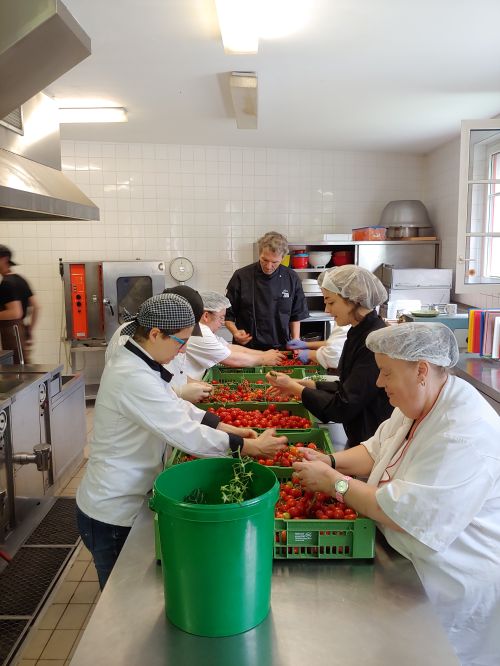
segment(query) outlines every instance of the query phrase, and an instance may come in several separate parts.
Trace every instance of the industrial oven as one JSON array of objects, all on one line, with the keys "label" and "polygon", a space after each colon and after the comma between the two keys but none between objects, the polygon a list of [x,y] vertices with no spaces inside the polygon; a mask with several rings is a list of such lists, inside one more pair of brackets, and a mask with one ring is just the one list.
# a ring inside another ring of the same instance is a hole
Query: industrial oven
[{"label": "industrial oven", "polygon": [[161,294],[165,286],[165,267],[162,261],[139,261],[119,261],[67,262],[60,261],[60,272],[64,283],[66,318],[67,339],[74,341],[109,341],[115,331],[123,322],[125,313],[135,314],[144,301],[154,295]]}]

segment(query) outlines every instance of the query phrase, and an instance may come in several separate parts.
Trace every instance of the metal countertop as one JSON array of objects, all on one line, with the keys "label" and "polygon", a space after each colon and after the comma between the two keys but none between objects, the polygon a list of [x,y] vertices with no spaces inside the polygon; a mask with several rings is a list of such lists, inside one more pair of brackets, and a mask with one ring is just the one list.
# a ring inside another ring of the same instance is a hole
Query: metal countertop
[{"label": "metal countertop", "polygon": [[458,666],[458,662],[434,613],[411,563],[390,548],[382,537],[377,544],[375,561],[275,561],[272,586],[272,607],[269,616],[258,627],[245,633],[225,638],[206,638],[190,635],[174,627],[165,619],[162,573],[154,558],[153,515],[145,505],[138,517],[116,565],[71,661],[71,666],[86,666],[105,663],[109,666],[196,666],[302,666],[306,663],[312,666],[379,666],[386,664],[420,666]]},{"label": "metal countertop", "polygon": [[5,365],[0,365],[0,374],[9,373],[30,374],[35,373],[44,374],[48,373],[53,375],[62,373],[64,366],[63,364],[53,365],[55,364],[27,364]]},{"label": "metal countertop", "polygon": [[458,363],[453,370],[456,375],[466,380],[470,383],[477,389],[487,395],[495,401],[500,403],[500,361],[476,355],[461,353]]}]

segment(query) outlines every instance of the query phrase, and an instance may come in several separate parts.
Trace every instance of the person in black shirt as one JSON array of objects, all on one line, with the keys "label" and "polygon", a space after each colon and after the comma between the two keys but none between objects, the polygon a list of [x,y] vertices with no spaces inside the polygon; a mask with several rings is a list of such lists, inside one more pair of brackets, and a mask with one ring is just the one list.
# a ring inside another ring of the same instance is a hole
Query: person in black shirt
[{"label": "person in black shirt", "polygon": [[276,232],[268,232],[258,240],[259,261],[235,271],[227,286],[227,297],[231,303],[231,308],[227,310],[225,325],[232,334],[234,343],[248,346],[253,349],[266,350],[271,348],[285,349],[287,341],[300,337],[300,320],[307,318],[309,314],[300,279],[292,269],[280,264],[288,250],[287,238]]},{"label": "person in black shirt", "polygon": [[375,361],[374,353],[367,348],[365,342],[369,333],[387,326],[373,309],[387,300],[387,293],[381,282],[368,270],[354,265],[347,265],[323,271],[318,280],[322,290],[327,312],[334,317],[339,327],[351,324],[338,365],[339,381],[314,382],[310,380],[295,381],[283,373],[267,374],[270,384],[282,391],[301,398],[305,407],[323,422],[332,421],[342,423],[347,437],[347,448],[356,445],[372,436],[379,425],[391,415],[393,409],[384,390],[376,386],[379,371]]},{"label": "person in black shirt", "polygon": [[17,265],[12,259],[12,251],[4,245],[0,245],[0,275],[2,279],[0,286],[0,333],[3,349],[14,349],[14,362],[19,364],[20,360],[17,350],[17,345],[13,326],[17,324],[20,336],[24,359],[27,364],[29,360],[33,328],[37,319],[39,310],[38,303],[28,282],[21,276],[12,272],[11,267]]}]

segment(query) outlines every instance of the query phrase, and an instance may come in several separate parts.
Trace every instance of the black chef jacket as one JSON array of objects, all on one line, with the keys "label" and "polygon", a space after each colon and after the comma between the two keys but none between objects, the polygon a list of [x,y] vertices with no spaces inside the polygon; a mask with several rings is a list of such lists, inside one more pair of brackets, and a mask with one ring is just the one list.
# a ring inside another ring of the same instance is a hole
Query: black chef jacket
[{"label": "black chef jacket", "polygon": [[27,281],[19,274],[12,273],[5,276],[1,285],[6,285],[8,289],[10,287],[16,296],[14,300],[20,300],[22,305],[23,312],[22,317],[24,319],[27,313],[27,309],[29,305],[29,300],[33,295],[31,288]]},{"label": "black chef jacket", "polygon": [[21,299],[16,290],[13,284],[4,277],[0,284],[0,310],[4,310],[6,305],[11,302]]},{"label": "black chef jacket", "polygon": [[269,276],[261,270],[260,261],[235,271],[227,286],[227,296],[231,303],[231,307],[226,314],[226,320],[234,321],[238,329],[244,329],[252,335],[252,341],[247,346],[254,349],[284,348],[290,337],[289,323],[307,318],[309,313],[299,277],[291,268],[281,266]]},{"label": "black chef jacket", "polygon": [[393,409],[384,390],[375,386],[379,372],[373,352],[368,349],[365,344],[368,334],[385,326],[383,320],[373,311],[366,316],[363,321],[349,330],[339,362],[339,381],[317,382],[316,389],[303,389],[302,398],[303,405],[323,422],[332,421],[342,423],[348,439],[347,447],[354,446],[366,440],[373,435],[380,424],[390,417]]}]

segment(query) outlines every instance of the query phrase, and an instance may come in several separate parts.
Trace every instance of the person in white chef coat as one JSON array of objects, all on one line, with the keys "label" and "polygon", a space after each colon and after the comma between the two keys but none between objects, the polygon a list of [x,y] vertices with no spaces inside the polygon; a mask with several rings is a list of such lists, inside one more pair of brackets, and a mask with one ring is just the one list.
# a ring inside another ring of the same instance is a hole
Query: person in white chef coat
[{"label": "person in white chef coat", "polygon": [[[374,352],[379,371],[378,385],[384,388],[395,409],[389,419],[382,423],[371,438],[331,459],[322,454],[306,453],[309,461],[294,465],[302,483],[309,489],[327,492],[362,514],[375,520],[391,546],[411,560],[462,664],[469,666],[497,666],[500,662],[500,417],[470,384],[446,371],[458,361],[458,347],[452,331],[440,323],[406,323],[373,331],[366,340],[366,346]],[[368,478],[367,482],[350,478],[355,475]]]},{"label": "person in white chef coat", "polygon": [[134,320],[125,332],[131,338],[117,349],[104,368],[95,405],[93,435],[88,463],[77,493],[77,521],[82,540],[93,556],[102,590],[143,502],[172,446],[198,457],[212,457],[243,454],[258,457],[271,457],[286,444],[286,437],[276,437],[272,428],[257,436],[254,430],[224,425],[215,414],[201,410],[189,403],[179,399],[170,386],[172,375],[162,366],[183,351],[194,327],[195,319],[189,301],[176,294],[161,294],[144,302]]},{"label": "person in white chef coat", "polygon": [[[171,386],[179,397],[193,403],[197,403],[209,396],[213,389],[211,385],[205,382],[194,380],[188,377],[186,370],[186,353],[176,355],[166,366],[166,369],[173,374]],[[204,311],[202,298],[197,291],[186,285],[179,285],[164,290],[163,293],[175,293],[186,299],[191,306],[195,317],[195,324],[193,329],[192,336],[202,336],[199,322]],[[106,364],[120,346],[125,345],[130,336],[122,334],[128,327],[128,321],[119,326],[111,338],[106,348],[105,359]]]},{"label": "person in white chef coat", "polygon": [[251,367],[259,365],[276,365],[286,357],[282,352],[274,349],[263,351],[229,343],[215,333],[225,324],[226,309],[230,307],[230,302],[225,296],[214,291],[205,291],[200,294],[203,301],[204,311],[200,321],[201,336],[192,336],[189,340],[186,350],[186,362],[185,371],[190,378],[197,380],[201,379],[206,370],[218,363],[231,367]]}]

